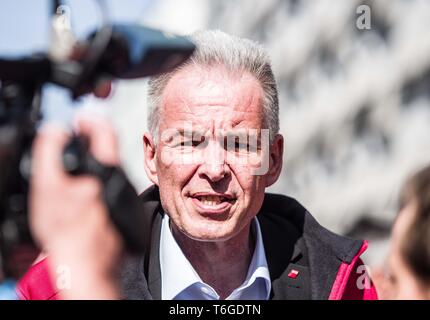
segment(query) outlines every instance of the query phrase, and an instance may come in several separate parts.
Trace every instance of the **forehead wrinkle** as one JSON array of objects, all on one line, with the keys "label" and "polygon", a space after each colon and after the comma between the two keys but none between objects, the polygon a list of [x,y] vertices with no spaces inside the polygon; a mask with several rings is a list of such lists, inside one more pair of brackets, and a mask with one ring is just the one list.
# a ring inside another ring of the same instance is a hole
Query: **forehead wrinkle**
[{"label": "forehead wrinkle", "polygon": [[[170,120],[178,120],[183,117],[185,122],[188,120],[193,123],[199,123],[208,129],[213,128],[217,125],[223,128],[242,126],[244,122],[257,127],[263,124],[263,112],[261,104],[262,95],[263,91],[258,81],[251,75],[242,74],[239,78],[228,76],[221,77],[221,72],[218,71],[210,72],[194,69],[187,73],[181,72],[172,78],[165,90],[164,102],[164,110]],[[256,120],[260,124],[255,124]]]},{"label": "forehead wrinkle", "polygon": [[187,102],[186,102],[183,100],[182,99],[183,105],[184,105],[186,109],[186,113],[193,114],[193,113],[190,107]]}]

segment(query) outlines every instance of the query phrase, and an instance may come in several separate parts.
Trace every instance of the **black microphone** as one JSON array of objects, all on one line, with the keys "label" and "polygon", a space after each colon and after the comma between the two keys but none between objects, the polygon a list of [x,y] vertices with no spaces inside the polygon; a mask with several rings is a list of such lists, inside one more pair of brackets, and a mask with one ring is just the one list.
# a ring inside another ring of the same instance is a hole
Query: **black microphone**
[{"label": "black microphone", "polygon": [[133,79],[140,78],[170,71],[177,67],[189,58],[195,49],[194,44],[185,37],[168,35],[161,31],[138,25],[123,24],[104,27],[92,35],[88,45],[84,50],[83,58],[78,61],[71,60],[52,64],[50,81],[61,86],[71,89],[75,98],[92,90],[100,78]]},{"label": "black microphone", "polygon": [[187,60],[195,50],[195,46],[187,37],[170,35],[158,30],[135,24],[120,24],[106,26],[92,33],[87,41],[79,43],[78,46],[83,52],[78,60],[55,61],[44,53],[16,59],[4,58],[0,57],[0,80],[5,81],[42,84],[46,82],[51,82],[71,90],[74,98],[92,91],[100,78],[119,79],[135,79],[171,71]]}]

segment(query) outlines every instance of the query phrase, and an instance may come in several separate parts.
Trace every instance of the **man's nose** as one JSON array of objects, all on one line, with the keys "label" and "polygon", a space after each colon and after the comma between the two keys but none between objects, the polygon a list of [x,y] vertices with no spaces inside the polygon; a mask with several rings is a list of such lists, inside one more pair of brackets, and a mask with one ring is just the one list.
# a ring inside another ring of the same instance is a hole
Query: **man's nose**
[{"label": "man's nose", "polygon": [[231,173],[228,166],[226,163],[226,152],[222,144],[218,141],[210,140],[204,151],[203,163],[201,165],[199,169],[199,174],[206,176],[211,181],[215,182],[219,181]]}]

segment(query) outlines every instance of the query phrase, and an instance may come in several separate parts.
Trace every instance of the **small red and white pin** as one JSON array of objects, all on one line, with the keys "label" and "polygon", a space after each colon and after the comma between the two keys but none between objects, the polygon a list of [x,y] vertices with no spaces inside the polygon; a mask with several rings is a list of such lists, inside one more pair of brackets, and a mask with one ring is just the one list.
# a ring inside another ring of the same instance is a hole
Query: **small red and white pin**
[{"label": "small red and white pin", "polygon": [[299,276],[299,271],[295,269],[293,269],[289,272],[288,277],[293,279],[297,278],[298,274]]}]

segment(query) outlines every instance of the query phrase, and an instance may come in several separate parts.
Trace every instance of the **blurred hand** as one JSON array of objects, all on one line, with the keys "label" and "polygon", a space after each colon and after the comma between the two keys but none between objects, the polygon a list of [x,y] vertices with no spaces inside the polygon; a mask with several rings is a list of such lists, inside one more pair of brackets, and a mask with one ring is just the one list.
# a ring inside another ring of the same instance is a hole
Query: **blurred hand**
[{"label": "blurred hand", "polygon": [[[61,288],[61,296],[65,299],[112,299],[119,298],[118,286],[114,280],[114,276],[122,248],[121,238],[110,221],[107,210],[101,198],[102,187],[97,179],[91,176],[71,177],[64,171],[62,161],[62,154],[64,147],[70,138],[64,130],[52,125],[46,125],[40,132],[33,143],[32,177],[30,185],[30,225],[35,239],[44,251],[48,252],[51,276],[55,285],[61,272],[66,272],[70,277],[70,283]],[[119,165],[118,149],[114,132],[112,128],[107,122],[100,120],[91,120],[82,118],[76,122],[79,135],[86,135],[90,141],[90,151],[99,162],[109,165]]]}]

